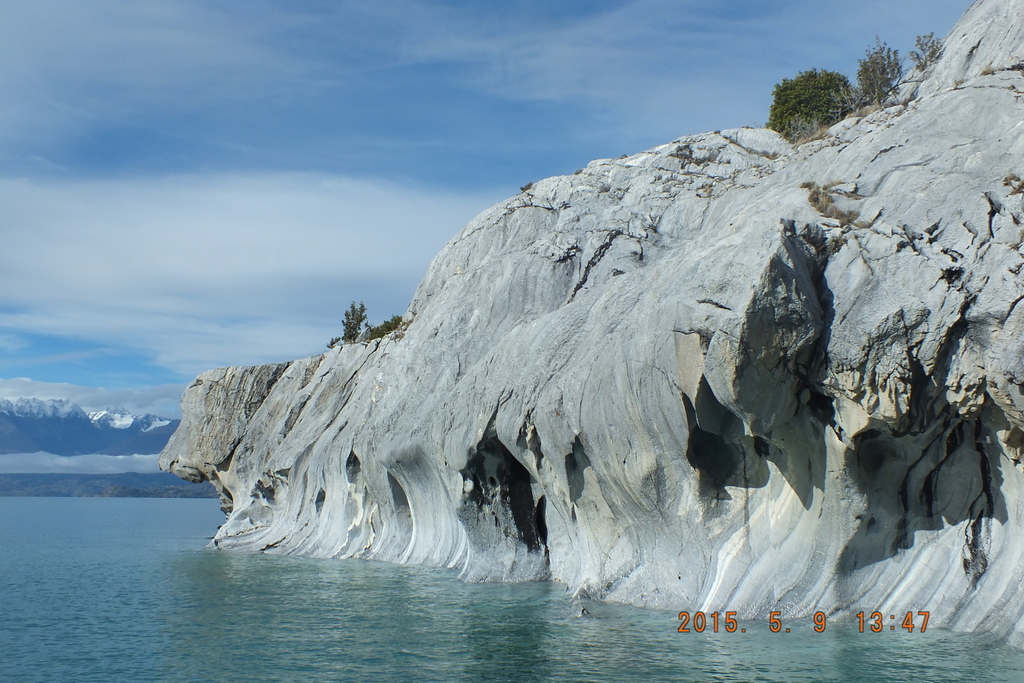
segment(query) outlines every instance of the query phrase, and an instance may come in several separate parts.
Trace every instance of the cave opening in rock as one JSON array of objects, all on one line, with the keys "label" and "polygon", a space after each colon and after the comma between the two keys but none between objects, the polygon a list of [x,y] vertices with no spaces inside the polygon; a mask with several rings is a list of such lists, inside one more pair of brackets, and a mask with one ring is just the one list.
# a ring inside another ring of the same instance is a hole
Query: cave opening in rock
[{"label": "cave opening in rock", "polygon": [[359,459],[353,451],[351,451],[346,461],[345,467],[347,480],[351,484],[355,483],[361,472],[361,464]]},{"label": "cave opening in rock", "polygon": [[975,586],[987,570],[992,520],[1004,522],[1007,517],[1006,503],[1002,493],[1002,464],[1000,452],[990,447],[995,436],[980,417],[969,421],[949,419],[935,432],[920,437],[907,431],[898,436],[875,428],[858,434],[846,456],[848,470],[865,497],[865,509],[861,516],[861,525],[845,546],[839,562],[840,571],[848,572],[888,559],[914,546],[916,533],[920,531],[937,531],[953,526],[961,527],[963,571]]},{"label": "cave opening in rock", "polygon": [[407,535],[411,535],[413,528],[413,522],[411,508],[407,495],[404,488],[394,476],[391,472],[387,472],[387,479],[395,511],[395,515],[402,533]]},{"label": "cave opening in rock", "polygon": [[874,477],[886,462],[902,457],[900,453],[882,432],[872,429],[857,435],[854,440],[855,446],[854,450],[860,470],[869,478]]},{"label": "cave opening in rock", "polygon": [[507,535],[518,540],[531,551],[538,552],[546,548],[547,527],[545,519],[545,505],[543,495],[535,503],[533,495],[534,480],[529,472],[495,436],[481,442],[461,473],[465,481],[473,483],[466,493],[460,516],[465,523],[495,525]]},{"label": "cave opening in rock", "polygon": [[711,482],[716,487],[721,488],[737,470],[740,460],[737,449],[726,442],[721,436],[694,426],[691,430],[686,456],[689,463]]},{"label": "cave opening in rock", "polygon": [[234,500],[233,495],[229,489],[223,484],[216,470],[210,480],[218,493],[220,498],[220,508],[223,513],[227,515],[231,514],[234,509]]},{"label": "cave opening in rock", "polygon": [[[702,422],[694,405],[686,394],[681,396],[690,431],[686,453],[686,458],[690,465],[700,473],[703,479],[717,489],[722,489],[726,483],[739,468],[742,458],[738,448],[728,442],[718,433],[710,431],[711,427],[708,422],[720,426],[736,419],[721,406],[708,388],[701,392],[704,415]],[[702,379],[702,388],[707,386],[706,381]],[[701,428],[700,424],[706,424],[708,429]],[[714,419],[708,419],[709,415],[713,415]]]},{"label": "cave opening in rock", "polygon": [[546,547],[547,543],[548,532],[545,518],[546,508],[546,499],[543,495],[537,500],[535,519],[537,533],[540,544]]},{"label": "cave opening in rock", "polygon": [[812,415],[824,425],[829,425],[834,423],[835,415],[835,410],[833,400],[827,395],[815,390],[810,390],[807,404],[807,408],[811,411]]},{"label": "cave opening in rock", "polygon": [[591,464],[581,441],[578,435],[573,443],[571,452],[565,456],[565,467],[571,503],[575,504],[582,495],[585,484],[584,472]]}]

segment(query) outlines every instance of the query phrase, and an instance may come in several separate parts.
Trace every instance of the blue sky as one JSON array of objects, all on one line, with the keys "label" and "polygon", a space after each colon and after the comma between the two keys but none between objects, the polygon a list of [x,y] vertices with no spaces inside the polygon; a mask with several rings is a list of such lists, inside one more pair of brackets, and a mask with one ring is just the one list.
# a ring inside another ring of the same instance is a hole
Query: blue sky
[{"label": "blue sky", "polygon": [[89,409],[119,404],[173,415],[178,394],[193,375],[213,366],[277,361],[318,353],[338,330],[349,301],[365,300],[373,322],[404,311],[432,256],[475,214],[538,178],[573,172],[592,159],[632,153],[692,132],[764,123],[775,83],[808,68],[829,68],[855,77],[857,61],[877,36],[906,55],[918,34],[945,35],[970,4],[968,0],[757,1],[668,0],[340,1],[114,0],[0,0],[0,397],[73,396]]}]

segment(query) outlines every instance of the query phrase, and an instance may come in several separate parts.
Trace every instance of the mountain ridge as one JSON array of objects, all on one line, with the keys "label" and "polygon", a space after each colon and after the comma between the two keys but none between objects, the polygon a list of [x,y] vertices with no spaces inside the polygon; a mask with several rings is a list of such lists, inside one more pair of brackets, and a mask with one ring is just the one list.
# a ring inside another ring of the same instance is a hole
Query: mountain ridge
[{"label": "mountain ridge", "polygon": [[63,399],[20,398],[12,400],[0,399],[0,454],[46,452],[57,455],[70,456],[95,453],[114,455],[160,453],[180,422],[149,414],[135,415],[122,408],[110,408],[88,414],[73,402]]}]

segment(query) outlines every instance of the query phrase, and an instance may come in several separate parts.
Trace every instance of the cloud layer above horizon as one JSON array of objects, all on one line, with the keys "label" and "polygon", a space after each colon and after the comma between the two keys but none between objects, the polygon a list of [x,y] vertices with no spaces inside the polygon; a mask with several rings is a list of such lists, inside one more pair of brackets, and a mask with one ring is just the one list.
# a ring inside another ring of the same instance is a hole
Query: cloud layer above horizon
[{"label": "cloud layer above horizon", "polygon": [[4,292],[0,315],[7,355],[0,359],[0,373],[12,362],[21,367],[34,363],[31,345],[18,342],[33,335],[55,337],[72,332],[84,341],[108,345],[107,355],[122,347],[151,354],[153,364],[189,376],[218,365],[259,363],[319,352],[341,326],[341,317],[351,298],[364,300],[376,320],[403,313],[430,257],[443,246],[452,221],[466,222],[491,198],[393,187],[384,182],[306,174],[172,177],[153,180],[0,180],[0,204],[18,229],[5,236],[5,249],[0,252],[0,291]]},{"label": "cloud layer above horizon", "polygon": [[125,408],[135,415],[152,414],[166,418],[180,418],[180,398],[186,384],[168,384],[125,389],[110,389],[81,386],[67,383],[52,383],[36,381],[26,378],[0,379],[0,399],[35,398],[43,400],[62,399],[71,401],[88,413],[108,409]]},{"label": "cloud layer above horizon", "polygon": [[151,0],[145,3],[41,0],[0,5],[0,282],[0,376],[49,384],[4,384],[44,393],[57,383],[124,391],[176,386],[208,367],[282,360],[318,352],[339,329],[348,302],[364,300],[376,321],[404,311],[431,258],[472,216],[529,181],[578,169],[594,158],[620,155],[703,130],[757,124],[766,120],[773,84],[806,68],[830,68],[854,75],[857,60],[877,36],[906,53],[918,33],[946,34],[970,0],[869,0],[856,4],[807,1],[706,3],[686,0],[519,0],[498,5],[457,0],[382,0],[378,2]]},{"label": "cloud layer above horizon", "polygon": [[74,456],[60,456],[42,452],[26,454],[0,454],[0,474],[15,474],[22,473],[45,474],[51,473],[70,474],[114,474],[131,472],[142,473],[155,473],[160,471],[158,465],[159,455],[125,455],[117,456],[97,454],[90,454]]}]

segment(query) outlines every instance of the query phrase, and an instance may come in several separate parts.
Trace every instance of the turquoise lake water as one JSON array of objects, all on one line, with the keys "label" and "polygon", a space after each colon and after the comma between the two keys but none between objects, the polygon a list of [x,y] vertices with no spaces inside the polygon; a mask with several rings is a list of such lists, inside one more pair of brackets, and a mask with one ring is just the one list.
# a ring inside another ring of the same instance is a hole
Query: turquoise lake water
[{"label": "turquoise lake water", "polygon": [[810,622],[787,624],[792,633],[771,633],[766,622],[740,622],[748,633],[679,633],[677,614],[588,602],[586,617],[558,584],[464,584],[453,571],[356,561],[309,560],[208,550],[204,547],[223,518],[215,500],[68,498],[0,498],[0,681],[899,681],[1024,681],[1024,653],[978,637],[941,631],[859,633],[855,624],[829,623],[824,633],[813,632]]}]

